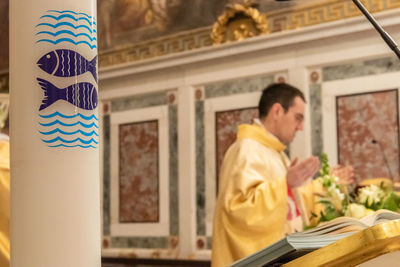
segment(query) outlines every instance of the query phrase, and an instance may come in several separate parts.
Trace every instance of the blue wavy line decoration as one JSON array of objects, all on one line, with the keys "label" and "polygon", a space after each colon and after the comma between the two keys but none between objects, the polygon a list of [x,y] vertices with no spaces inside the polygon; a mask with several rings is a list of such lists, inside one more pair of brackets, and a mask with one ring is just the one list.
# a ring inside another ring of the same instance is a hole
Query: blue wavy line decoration
[{"label": "blue wavy line decoration", "polygon": [[98,133],[93,130],[90,132],[86,132],[81,130],[77,130],[73,132],[68,132],[61,130],[58,128],[55,129],[51,131],[45,132],[40,131],[41,134],[46,135],[50,135],[54,134],[58,132],[65,135],[73,135],[79,133],[83,135],[88,137],[91,136],[96,135],[94,136],[99,136]]},{"label": "blue wavy line decoration", "polygon": [[[55,126],[57,127],[42,129],[38,132],[42,135],[42,140],[49,147],[61,147],[72,148],[77,147],[85,149],[98,148],[99,141],[98,124],[98,119],[94,114],[86,115],[80,113],[71,115],[65,115],[57,111],[51,114],[47,114],[39,115],[41,119],[47,119],[39,124],[44,127]],[[47,27],[45,28],[39,28],[36,34],[39,37],[37,43],[44,42],[51,43],[55,45],[64,42],[68,42],[77,45],[81,44],[86,45],[92,49],[97,48],[96,27],[97,23],[93,16],[83,13],[78,13],[71,10],[47,10],[47,13],[39,18],[43,20],[35,27]],[[75,119],[71,123],[67,119]],[[69,128],[73,126],[79,126],[76,128]]]},{"label": "blue wavy line decoration", "polygon": [[86,21],[89,25],[90,26],[96,25],[96,23],[94,21],[93,23],[87,18],[83,17],[79,17],[77,18],[71,15],[67,14],[65,14],[58,16],[48,15],[44,15],[40,17],[41,19],[44,18],[50,18],[54,19],[58,21],[64,18],[69,18],[77,22],[81,20],[82,20]]},{"label": "blue wavy line decoration", "polygon": [[94,120],[98,121],[98,118],[93,114],[90,116],[86,116],[80,113],[75,114],[70,116],[62,114],[57,111],[53,113],[48,115],[38,115],[42,118],[46,118],[45,119],[51,118],[57,116],[68,119],[75,118],[79,116],[80,117],[83,119],[87,120],[96,119]]},{"label": "blue wavy line decoration", "polygon": [[85,25],[80,25],[76,26],[73,24],[69,22],[60,22],[56,24],[44,23],[40,23],[35,26],[46,26],[54,28],[54,29],[63,26],[68,26],[74,28],[74,29],[83,28],[87,29],[91,34],[96,33],[96,31],[94,28],[93,30],[87,26]]},{"label": "blue wavy line decoration", "polygon": [[64,147],[71,148],[75,147],[88,148],[98,148],[95,146],[91,145],[85,146],[79,145],[75,145],[71,146],[63,144],[58,144],[60,145],[48,146],[51,147]]},{"label": "blue wavy line decoration", "polygon": [[90,16],[85,13],[79,13],[69,10],[60,11],[56,10],[49,10],[46,12],[54,12],[62,14],[65,13],[71,13],[77,15],[83,15],[89,18],[90,19],[95,18],[91,16]]},{"label": "blue wavy line decoration", "polygon": [[86,140],[79,138],[79,137],[73,140],[66,140],[60,137],[56,137],[56,138],[48,140],[46,140],[42,139],[43,142],[48,143],[53,143],[59,141],[69,144],[73,143],[78,141],[84,144],[88,145],[92,143],[98,144],[98,142],[92,138],[88,140]]},{"label": "blue wavy line decoration", "polygon": [[93,49],[98,47],[95,45],[91,45],[89,42],[85,41],[80,41],[76,42],[69,38],[62,38],[54,41],[47,39],[41,39],[37,41],[37,43],[42,42],[48,42],[53,44],[57,44],[61,42],[68,42],[77,45],[81,44],[85,44],[89,46],[92,50]]},{"label": "blue wavy line decoration", "polygon": [[83,36],[87,37],[90,41],[97,41],[97,38],[95,37],[92,38],[91,36],[86,33],[80,33],[76,34],[71,31],[67,30],[60,30],[62,31],[58,31],[55,33],[47,31],[42,31],[37,33],[36,35],[41,34],[46,34],[51,35],[55,37],[61,34],[68,34],[78,38],[79,36]]},{"label": "blue wavy line decoration", "polygon": [[89,128],[94,127],[98,129],[99,127],[93,122],[90,124],[85,124],[79,121],[75,123],[69,124],[62,122],[58,120],[56,120],[50,123],[38,123],[42,126],[49,127],[47,126],[52,126],[58,124],[63,125],[61,126],[69,127],[78,125],[78,124],[86,128]]}]

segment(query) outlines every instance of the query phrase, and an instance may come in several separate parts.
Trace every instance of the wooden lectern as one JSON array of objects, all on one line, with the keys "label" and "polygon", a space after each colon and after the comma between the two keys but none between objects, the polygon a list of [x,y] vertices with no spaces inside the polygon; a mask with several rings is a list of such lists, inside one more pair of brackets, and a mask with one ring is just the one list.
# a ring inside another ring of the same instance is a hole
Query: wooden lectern
[{"label": "wooden lectern", "polygon": [[[384,220],[376,225],[366,228],[357,232],[329,233],[341,226],[348,226],[351,221],[358,221],[355,219],[344,218],[342,219],[338,218],[334,223],[322,225],[307,232],[297,233],[292,234],[281,240],[249,256],[234,263],[231,267],[259,267],[270,266],[275,267],[280,266],[293,267],[340,266],[340,267],[353,266],[360,266],[364,267],[381,266],[387,267],[396,266],[400,266],[400,219],[399,219],[400,214],[387,211],[381,211],[376,214],[388,218],[397,218],[393,220]],[[316,231],[322,235],[315,235]],[[342,221],[342,225],[336,224]]]},{"label": "wooden lectern", "polygon": [[342,267],[349,266],[360,266],[364,267],[375,266],[383,266],[387,267],[396,266],[400,266],[400,220],[395,220],[376,225],[337,241],[327,246],[314,251],[283,265],[284,267],[303,266],[311,267],[318,266],[338,266]]}]

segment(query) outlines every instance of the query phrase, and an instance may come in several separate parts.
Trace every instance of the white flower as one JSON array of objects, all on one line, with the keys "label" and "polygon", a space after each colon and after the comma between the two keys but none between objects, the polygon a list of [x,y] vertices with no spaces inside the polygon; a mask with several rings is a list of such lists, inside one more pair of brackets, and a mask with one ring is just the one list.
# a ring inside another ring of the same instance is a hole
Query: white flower
[{"label": "white flower", "polygon": [[364,206],[360,204],[352,203],[353,204],[349,204],[345,213],[345,216],[352,217],[359,219],[364,217],[370,214],[374,211],[369,209],[368,209]]},{"label": "white flower", "polygon": [[341,201],[344,200],[345,196],[345,194],[341,192],[339,188],[335,185],[334,185],[329,188],[328,189],[329,194],[334,198],[336,198]]},{"label": "white flower", "polygon": [[325,174],[327,175],[320,176],[318,179],[319,181],[327,191],[327,195],[330,199],[331,204],[332,203],[336,210],[341,210],[342,208],[342,202],[345,198],[345,194],[341,192],[340,188],[338,187],[337,183],[340,179],[335,175],[331,175]]},{"label": "white flower", "polygon": [[331,185],[327,190],[328,195],[331,197],[331,202],[337,210],[342,210],[342,201],[344,200],[345,196],[340,190],[336,184],[331,184]]},{"label": "white flower", "polygon": [[366,203],[367,205],[371,205],[374,203],[378,203],[384,198],[385,194],[383,190],[379,187],[375,185],[369,185],[369,186],[361,188],[358,195],[358,201],[361,203]]},{"label": "white flower", "polygon": [[320,176],[318,179],[321,184],[325,187],[330,187],[328,186],[336,185],[336,184],[339,180],[339,178],[337,176],[333,175],[323,175],[325,176]]}]

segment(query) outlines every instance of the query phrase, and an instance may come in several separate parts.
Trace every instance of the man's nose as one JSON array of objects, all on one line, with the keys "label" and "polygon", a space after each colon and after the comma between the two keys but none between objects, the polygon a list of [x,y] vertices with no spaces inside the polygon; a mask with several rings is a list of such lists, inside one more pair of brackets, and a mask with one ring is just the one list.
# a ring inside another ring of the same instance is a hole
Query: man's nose
[{"label": "man's nose", "polygon": [[297,130],[300,131],[304,130],[304,126],[303,122],[302,122],[298,124]]}]

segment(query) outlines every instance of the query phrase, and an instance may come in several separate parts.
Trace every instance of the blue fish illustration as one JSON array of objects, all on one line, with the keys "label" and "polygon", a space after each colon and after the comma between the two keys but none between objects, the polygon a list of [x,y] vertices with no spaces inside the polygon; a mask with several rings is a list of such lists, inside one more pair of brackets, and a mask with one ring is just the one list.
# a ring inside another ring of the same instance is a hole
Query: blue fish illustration
[{"label": "blue fish illustration", "polygon": [[71,77],[79,75],[85,73],[89,71],[97,82],[97,55],[90,61],[89,61],[81,55],[73,50],[63,49],[58,49],[48,53],[40,58],[37,63],[40,68],[46,72],[52,75],[60,77]]},{"label": "blue fish illustration", "polygon": [[90,83],[85,82],[74,84],[62,89],[58,88],[51,83],[41,78],[37,78],[39,84],[45,92],[45,97],[42,101],[42,105],[40,106],[39,111],[44,109],[48,107],[54,103],[59,100],[64,100],[70,103],[79,108],[87,110],[92,110],[96,108],[98,104],[98,96],[97,91],[94,85]]}]

